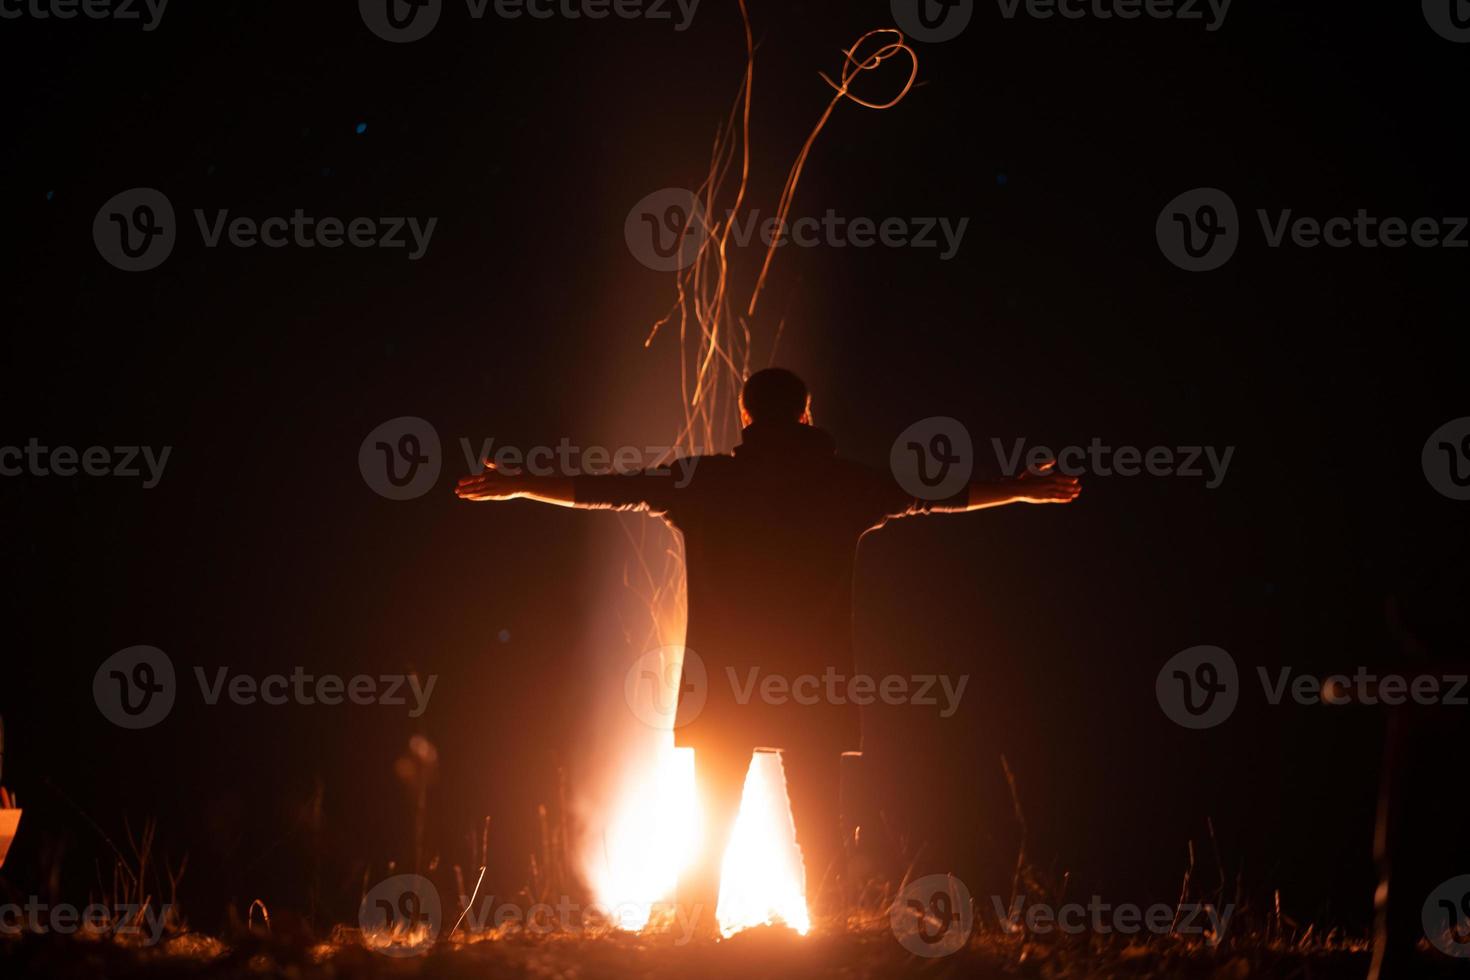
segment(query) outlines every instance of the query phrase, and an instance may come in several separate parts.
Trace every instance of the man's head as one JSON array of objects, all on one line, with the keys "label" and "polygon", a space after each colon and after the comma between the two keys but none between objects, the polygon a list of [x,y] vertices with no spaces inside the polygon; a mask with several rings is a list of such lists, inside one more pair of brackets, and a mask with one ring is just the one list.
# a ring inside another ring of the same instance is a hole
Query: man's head
[{"label": "man's head", "polygon": [[740,401],[743,424],[796,422],[811,425],[810,397],[806,385],[796,374],[782,368],[768,368],[756,372],[747,379],[742,390]]}]

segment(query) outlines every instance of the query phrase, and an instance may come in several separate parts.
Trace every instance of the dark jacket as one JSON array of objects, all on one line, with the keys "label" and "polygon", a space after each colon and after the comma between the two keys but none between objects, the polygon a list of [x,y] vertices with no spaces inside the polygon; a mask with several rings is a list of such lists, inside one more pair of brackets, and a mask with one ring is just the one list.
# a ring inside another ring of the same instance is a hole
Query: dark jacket
[{"label": "dark jacket", "polygon": [[[665,472],[577,477],[574,488],[578,504],[621,510],[644,510],[666,519],[683,534],[687,574],[688,646],[705,667],[702,682],[686,657],[675,740],[700,751],[748,752],[758,745],[835,752],[859,747],[859,717],[843,682],[835,685],[840,697],[831,698],[828,675],[850,680],[854,672],[852,645],[852,580],[858,539],[890,518],[929,511],[936,503],[907,495],[889,473],[838,457],[831,436],[815,427],[794,424],[749,426],[733,454],[702,456]],[[688,700],[702,696],[704,705],[697,713],[685,710]]]}]

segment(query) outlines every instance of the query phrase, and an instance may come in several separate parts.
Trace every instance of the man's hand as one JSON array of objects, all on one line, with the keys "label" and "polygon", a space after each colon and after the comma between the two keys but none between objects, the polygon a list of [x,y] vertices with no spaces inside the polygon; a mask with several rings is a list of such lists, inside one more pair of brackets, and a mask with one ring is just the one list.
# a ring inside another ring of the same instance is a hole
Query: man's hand
[{"label": "man's hand", "polygon": [[505,474],[499,471],[493,462],[485,460],[483,472],[459,480],[455,489],[455,495],[461,499],[473,501],[501,501],[515,499],[525,492],[524,480],[518,475]]},{"label": "man's hand", "polygon": [[1014,501],[1035,504],[1059,504],[1070,503],[1079,495],[1081,490],[1079,478],[1054,472],[1055,459],[1038,467],[1039,472],[1023,471],[1013,483]]},{"label": "man's hand", "polygon": [[542,476],[519,472],[515,474],[504,473],[487,457],[482,473],[459,480],[455,489],[456,497],[471,501],[498,501],[525,499],[566,507],[576,507],[573,481],[568,478],[559,476]]},{"label": "man's hand", "polygon": [[960,513],[1019,503],[1042,504],[1069,503],[1080,494],[1080,479],[1052,472],[1055,460],[1038,467],[1036,473],[1028,469],[1015,478],[994,480],[970,484],[966,505],[936,508],[933,513]]}]

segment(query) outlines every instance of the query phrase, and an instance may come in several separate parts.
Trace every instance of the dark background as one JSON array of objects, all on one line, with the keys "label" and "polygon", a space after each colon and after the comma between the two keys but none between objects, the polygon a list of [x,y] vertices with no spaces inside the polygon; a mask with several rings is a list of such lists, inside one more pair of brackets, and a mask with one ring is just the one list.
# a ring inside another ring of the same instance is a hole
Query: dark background
[{"label": "dark background", "polygon": [[[697,184],[745,63],[735,5],[706,0],[686,33],[663,21],[471,21],[455,2],[429,39],[391,46],[366,31],[353,4],[173,4],[155,32],[115,22],[3,20],[4,410],[0,444],[173,446],[160,486],[113,478],[3,478],[6,782],[28,811],[3,879],[9,892],[81,900],[114,838],[156,816],[163,848],[191,859],[181,898],[200,926],[255,899],[305,913],[319,879],[322,920],[351,917],[364,868],[411,860],[412,808],[391,767],[412,733],[431,738],[443,762],[430,802],[430,849],[464,865],[484,814],[493,816],[491,888],[504,895],[524,881],[536,814],[589,741],[588,541],[601,515],[454,501],[459,436],[520,444],[657,442],[667,424],[616,431],[629,413],[672,419],[678,393],[670,336],[645,353],[640,341],[672,300],[672,279],[637,264],[622,241],[627,209],[653,189]],[[1383,604],[1429,566],[1453,565],[1465,541],[1465,508],[1431,489],[1419,466],[1425,438],[1464,410],[1464,251],[1266,248],[1254,211],[1440,218],[1468,213],[1460,98],[1469,52],[1433,34],[1416,4],[1235,4],[1218,33],[1195,21],[1006,21],[987,3],[956,41],[917,45],[922,86],[886,113],[840,105],[810,158],[794,214],[971,217],[959,256],[942,263],[934,250],[782,249],[755,328],[786,322],[782,361],[811,382],[818,418],[849,455],[884,466],[892,439],[915,419],[948,414],[965,422],[987,462],[991,437],[1037,443],[1237,447],[1222,487],[1187,478],[1090,478],[1078,504],[898,523],[863,543],[858,580],[859,653],[869,671],[972,674],[956,718],[890,708],[868,713],[868,746],[891,823],[925,848],[921,866],[958,871],[977,896],[1007,891],[1018,839],[999,756],[1016,772],[1035,862],[1113,901],[1172,901],[1194,840],[1207,867],[1209,818],[1227,871],[1302,919],[1364,926],[1372,901],[1372,821],[1384,717],[1373,708],[1266,707],[1254,667],[1321,672],[1392,662]],[[752,2],[757,51],[752,202],[770,215],[794,154],[826,104],[842,46],[892,19],[886,1]],[[192,687],[192,666],[254,672],[434,672],[440,683],[422,720],[392,709],[204,706]],[[302,208],[314,216],[438,216],[427,257],[410,263],[401,251],[203,248],[192,208],[267,218]],[[142,733],[117,730],[95,709],[90,680],[103,658],[134,643],[161,647],[187,677],[172,716]],[[1169,655],[1200,643],[1225,647],[1247,677],[1241,708],[1219,729],[1189,733],[1158,710],[1153,678]],[[1189,275],[1159,254],[1153,221],[1174,195],[1199,185],[1225,188],[1241,210],[1245,241],[1223,270]],[[403,414],[430,419],[446,443],[439,491],[409,503],[380,499],[358,475],[358,443],[377,424]],[[136,185],[162,189],[180,214],[180,244],[159,270],[127,275],[100,259],[90,229],[102,202]],[[759,255],[735,259],[747,282]]]}]

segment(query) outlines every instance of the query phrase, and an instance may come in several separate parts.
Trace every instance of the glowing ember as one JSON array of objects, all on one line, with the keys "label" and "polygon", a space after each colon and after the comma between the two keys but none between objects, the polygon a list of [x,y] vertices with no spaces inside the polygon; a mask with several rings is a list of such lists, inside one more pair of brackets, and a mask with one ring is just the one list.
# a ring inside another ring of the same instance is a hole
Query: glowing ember
[{"label": "glowing ember", "polygon": [[780,751],[758,748],[746,776],[739,812],[723,862],[717,916],[722,935],[728,937],[743,929],[761,925],[782,923],[805,936],[811,925],[806,900],[802,856],[796,841]]},{"label": "glowing ember", "polygon": [[629,770],[639,776],[626,786],[616,817],[607,830],[601,879],[594,888],[615,924],[624,930],[639,931],[647,925],[655,905],[672,899],[679,874],[690,863],[698,847],[700,819],[695,787],[694,750],[674,747],[672,732],[663,733],[655,761],[645,769]]}]

